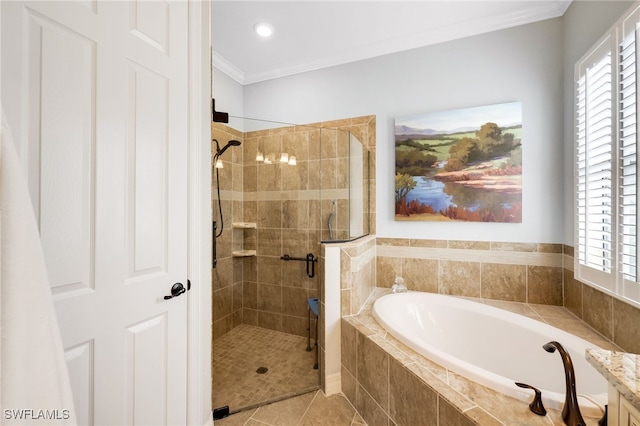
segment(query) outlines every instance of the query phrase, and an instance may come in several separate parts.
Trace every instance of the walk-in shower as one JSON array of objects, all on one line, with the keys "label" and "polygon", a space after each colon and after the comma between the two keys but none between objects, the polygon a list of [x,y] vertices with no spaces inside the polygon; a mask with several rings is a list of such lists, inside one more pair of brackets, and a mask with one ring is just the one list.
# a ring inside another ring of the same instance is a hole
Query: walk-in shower
[{"label": "walk-in shower", "polygon": [[[325,263],[321,256],[321,242],[356,238],[369,232],[369,158],[366,143],[368,124],[363,120],[355,125],[347,119],[345,129],[320,123],[313,125],[294,125],[230,117],[229,124],[213,123],[212,134],[216,141],[212,141],[213,167],[230,145],[241,148],[227,151],[223,168],[216,169],[215,189],[212,193],[214,221],[220,221],[224,212],[225,233],[217,238],[217,267],[213,271],[213,390],[213,408],[228,406],[232,412],[319,388],[323,354],[320,350],[320,370],[314,369],[316,351],[307,351],[308,333],[315,339],[315,327],[309,327],[309,299],[319,298],[322,306],[322,272]],[[358,197],[353,201],[361,211],[352,210],[350,197]],[[350,174],[356,170],[360,173],[358,184]],[[313,259],[307,262],[287,261],[293,259]],[[350,159],[351,154],[360,157],[355,163]]]}]

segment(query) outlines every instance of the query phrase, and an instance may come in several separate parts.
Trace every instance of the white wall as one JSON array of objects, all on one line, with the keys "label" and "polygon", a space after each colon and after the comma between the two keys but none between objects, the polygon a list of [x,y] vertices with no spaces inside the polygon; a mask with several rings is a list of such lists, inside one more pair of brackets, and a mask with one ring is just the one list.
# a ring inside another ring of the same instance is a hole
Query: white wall
[{"label": "white wall", "polygon": [[564,244],[574,245],[574,225],[575,220],[573,199],[574,189],[574,107],[574,65],[615,23],[632,5],[634,1],[600,1],[594,2],[574,1],[563,17],[564,39],[564,161],[564,191],[566,195],[564,199]]},{"label": "white wall", "polygon": [[[591,38],[582,34],[602,34],[626,8],[615,2],[574,2],[566,18],[558,18],[478,36],[245,86],[243,90],[243,112],[245,116],[294,123],[307,123],[372,114],[377,115],[377,235],[384,237],[563,243],[572,244],[572,184],[573,156],[566,148],[572,143],[572,132],[566,121],[567,63],[573,65],[575,53],[586,49]],[[394,117],[418,113],[506,102],[520,101],[523,105],[523,224],[493,224],[462,222],[395,222],[394,217]],[[569,56],[564,56],[566,33]]]},{"label": "white wall", "polygon": [[[238,83],[225,74],[214,67],[212,75],[212,96],[216,102],[215,109],[219,112],[226,112],[231,116],[244,117],[243,96],[243,86]],[[228,125],[240,131],[244,131],[243,120],[230,118]]]}]

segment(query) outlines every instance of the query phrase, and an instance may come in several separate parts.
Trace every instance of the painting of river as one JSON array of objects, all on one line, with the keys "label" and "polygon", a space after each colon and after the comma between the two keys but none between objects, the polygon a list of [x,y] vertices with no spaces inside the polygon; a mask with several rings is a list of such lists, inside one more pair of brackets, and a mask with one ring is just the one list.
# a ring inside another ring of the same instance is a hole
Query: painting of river
[{"label": "painting of river", "polygon": [[395,216],[397,221],[460,221],[520,223],[522,219],[522,107],[520,102],[508,103],[430,113],[398,118],[395,122]]}]

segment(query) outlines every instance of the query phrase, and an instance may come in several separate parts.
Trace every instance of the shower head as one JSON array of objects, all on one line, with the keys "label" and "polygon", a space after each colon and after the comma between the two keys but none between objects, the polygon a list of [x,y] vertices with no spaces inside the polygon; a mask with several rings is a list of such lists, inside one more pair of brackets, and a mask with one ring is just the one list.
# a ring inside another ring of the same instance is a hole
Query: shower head
[{"label": "shower head", "polygon": [[240,146],[241,142],[237,140],[230,140],[221,150],[218,144],[218,141],[214,139],[216,142],[216,147],[217,151],[216,155],[219,157],[220,156],[231,146]]}]

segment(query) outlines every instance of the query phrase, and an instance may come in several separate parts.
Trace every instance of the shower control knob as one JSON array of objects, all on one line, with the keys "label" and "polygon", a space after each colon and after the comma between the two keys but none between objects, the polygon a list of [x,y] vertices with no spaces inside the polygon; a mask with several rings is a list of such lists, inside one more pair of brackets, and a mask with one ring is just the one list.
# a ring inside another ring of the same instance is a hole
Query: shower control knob
[{"label": "shower control knob", "polygon": [[168,300],[172,298],[177,297],[186,292],[186,290],[182,283],[179,282],[174,284],[171,288],[171,295],[164,296],[164,300]]}]

